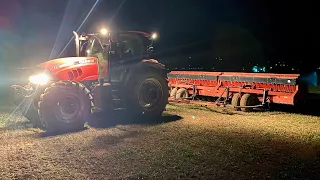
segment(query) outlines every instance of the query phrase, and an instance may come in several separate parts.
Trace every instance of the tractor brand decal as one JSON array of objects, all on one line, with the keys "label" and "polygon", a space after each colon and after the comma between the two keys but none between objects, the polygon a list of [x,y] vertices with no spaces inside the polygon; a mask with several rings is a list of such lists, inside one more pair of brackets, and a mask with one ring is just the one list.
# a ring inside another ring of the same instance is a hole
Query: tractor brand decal
[{"label": "tractor brand decal", "polygon": [[81,64],[94,63],[94,60],[92,59],[81,59],[83,60],[79,60],[78,63]]},{"label": "tractor brand decal", "polygon": [[53,69],[56,69],[70,66],[80,64],[88,64],[96,62],[92,59],[81,59],[79,60],[71,61],[66,63],[53,66]]}]

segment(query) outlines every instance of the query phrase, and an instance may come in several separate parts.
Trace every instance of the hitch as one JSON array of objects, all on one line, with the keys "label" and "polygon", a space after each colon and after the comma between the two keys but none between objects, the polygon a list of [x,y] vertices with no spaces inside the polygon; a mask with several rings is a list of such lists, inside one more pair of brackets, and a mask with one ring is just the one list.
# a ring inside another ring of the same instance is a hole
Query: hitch
[{"label": "hitch", "polygon": [[32,94],[33,89],[32,87],[27,85],[26,87],[19,85],[11,85],[10,87],[14,89],[15,89],[15,90],[17,94],[20,94],[25,97],[30,96],[30,94]]}]

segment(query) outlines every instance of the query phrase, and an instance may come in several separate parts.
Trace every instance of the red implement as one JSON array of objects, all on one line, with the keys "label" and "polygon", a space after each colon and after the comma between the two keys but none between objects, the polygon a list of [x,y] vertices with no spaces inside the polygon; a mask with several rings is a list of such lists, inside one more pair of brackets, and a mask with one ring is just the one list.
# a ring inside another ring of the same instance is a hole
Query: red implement
[{"label": "red implement", "polygon": [[[251,73],[229,72],[210,72],[188,71],[171,71],[168,75],[169,84],[171,92],[169,100],[174,101],[181,100],[185,101],[192,100],[198,97],[214,97],[218,98],[216,104],[220,102],[221,99],[224,99],[224,103],[233,98],[234,94],[240,94],[238,103],[235,99],[235,104],[240,104],[241,98],[244,94],[250,94],[246,96],[253,96],[263,104],[268,102],[273,103],[293,105],[297,101],[303,97],[303,93],[299,93],[299,86],[297,82],[300,75],[298,74],[282,74],[260,73]],[[259,106],[259,104],[254,105],[251,101],[251,106]],[[249,107],[249,99],[245,104]]]}]

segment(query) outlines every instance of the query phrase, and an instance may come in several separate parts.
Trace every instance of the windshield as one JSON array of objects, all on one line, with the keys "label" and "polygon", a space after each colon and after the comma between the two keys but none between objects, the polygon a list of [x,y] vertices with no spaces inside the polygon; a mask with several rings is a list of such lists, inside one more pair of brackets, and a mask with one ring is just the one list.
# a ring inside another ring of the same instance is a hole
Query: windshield
[{"label": "windshield", "polygon": [[89,40],[88,41],[85,45],[86,47],[84,48],[85,52],[84,53],[86,57],[91,57],[97,55],[95,54],[103,53],[103,49],[102,45],[99,41],[98,39],[93,38]]},{"label": "windshield", "polygon": [[81,54],[84,54],[85,57],[97,57],[98,61],[99,69],[98,67],[99,75],[100,77],[104,77],[107,75],[108,57],[108,46],[104,46],[102,45],[100,40],[96,38],[91,38],[84,44],[82,48],[84,52]]}]

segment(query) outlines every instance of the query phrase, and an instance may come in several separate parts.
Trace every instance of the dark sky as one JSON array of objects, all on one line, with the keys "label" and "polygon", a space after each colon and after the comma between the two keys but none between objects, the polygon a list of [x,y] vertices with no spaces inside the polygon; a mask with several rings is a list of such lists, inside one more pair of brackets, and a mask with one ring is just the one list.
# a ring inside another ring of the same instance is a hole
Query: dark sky
[{"label": "dark sky", "polygon": [[[233,0],[125,0],[101,0],[80,30],[80,32],[95,31],[105,25],[115,29],[140,30],[150,32],[156,30],[160,35],[155,48],[155,57],[170,67],[202,66],[208,69],[212,67],[220,71],[239,71],[243,67],[249,70],[254,64],[274,66],[275,63],[288,64],[287,70],[293,68],[303,70],[315,69],[319,63],[310,57],[315,50],[312,45],[313,33],[312,4],[305,1],[295,1]],[[9,69],[6,67],[28,66],[57,57],[72,36],[72,31],[78,28],[90,10],[96,0],[0,0],[0,69]],[[65,52],[73,52],[72,42]],[[285,72],[281,67],[274,71]]]}]

